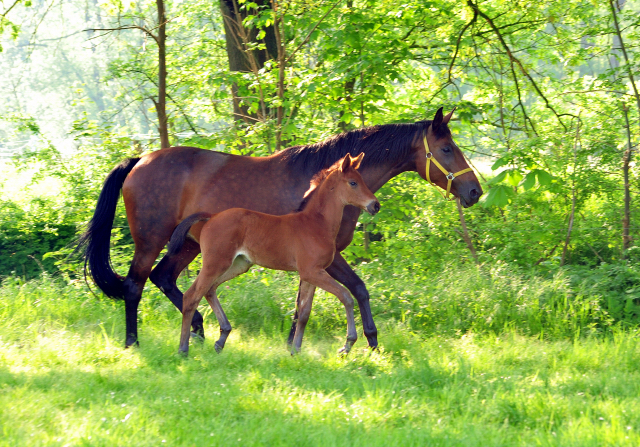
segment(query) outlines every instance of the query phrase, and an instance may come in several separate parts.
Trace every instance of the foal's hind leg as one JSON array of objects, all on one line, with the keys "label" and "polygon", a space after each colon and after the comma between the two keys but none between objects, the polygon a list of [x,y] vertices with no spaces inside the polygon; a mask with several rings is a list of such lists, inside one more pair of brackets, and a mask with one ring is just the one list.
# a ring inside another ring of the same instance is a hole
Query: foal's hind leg
[{"label": "foal's hind leg", "polygon": [[214,285],[206,294],[205,297],[216,316],[220,329],[220,337],[215,343],[214,347],[217,353],[220,353],[223,349],[227,339],[232,329],[229,321],[217,297],[216,290],[218,285]]},{"label": "foal's hind leg", "polygon": [[[149,278],[171,301],[180,311],[182,311],[183,295],[177,286],[176,281],[179,275],[185,267],[190,264],[200,252],[200,246],[194,240],[187,238],[180,252],[174,256],[164,256],[152,271]],[[203,316],[196,310],[191,324],[194,334],[204,339]]]},{"label": "foal's hind leg", "polygon": [[217,297],[216,290],[219,285],[244,273],[250,268],[252,264],[242,256],[238,256],[234,260],[233,264],[231,266],[216,282],[207,293],[205,296],[208,302],[215,314],[220,327],[220,338],[216,341],[215,346],[216,351],[219,353],[223,350],[227,339],[232,329],[227,317]]}]

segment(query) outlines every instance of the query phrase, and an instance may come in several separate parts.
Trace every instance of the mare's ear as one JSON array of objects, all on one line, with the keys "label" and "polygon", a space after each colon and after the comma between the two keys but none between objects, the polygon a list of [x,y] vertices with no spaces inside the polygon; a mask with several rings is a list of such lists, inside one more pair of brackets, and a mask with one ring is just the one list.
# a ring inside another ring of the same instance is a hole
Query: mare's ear
[{"label": "mare's ear", "polygon": [[447,125],[451,118],[452,118],[453,114],[456,109],[456,107],[454,107],[452,111],[444,117],[442,123],[445,125]]},{"label": "mare's ear", "polygon": [[440,127],[443,123],[443,109],[442,107],[438,109],[434,118],[431,125],[432,126],[432,130],[434,131]]},{"label": "mare's ear", "polygon": [[340,165],[340,171],[343,172],[344,172],[349,169],[349,168],[351,164],[351,158],[350,154],[348,154],[342,159],[342,163]]},{"label": "mare's ear", "polygon": [[356,158],[352,159],[352,163],[351,166],[352,168],[357,170],[360,166],[365,154],[364,153],[360,153]]}]

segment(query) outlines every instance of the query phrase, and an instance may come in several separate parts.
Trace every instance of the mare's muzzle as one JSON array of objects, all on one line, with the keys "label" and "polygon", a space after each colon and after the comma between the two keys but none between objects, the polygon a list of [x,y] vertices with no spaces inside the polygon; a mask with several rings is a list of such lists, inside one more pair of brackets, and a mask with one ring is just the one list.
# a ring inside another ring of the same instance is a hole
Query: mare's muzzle
[{"label": "mare's muzzle", "polygon": [[367,212],[372,216],[378,213],[380,209],[380,204],[377,200],[373,200],[375,201],[370,202],[366,208]]}]

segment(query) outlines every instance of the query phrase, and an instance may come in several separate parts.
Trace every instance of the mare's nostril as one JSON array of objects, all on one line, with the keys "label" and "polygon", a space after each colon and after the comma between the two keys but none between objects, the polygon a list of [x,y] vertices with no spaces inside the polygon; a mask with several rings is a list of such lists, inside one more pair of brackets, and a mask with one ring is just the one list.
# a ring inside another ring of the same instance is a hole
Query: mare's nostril
[{"label": "mare's nostril", "polygon": [[380,208],[380,206],[379,202],[375,202],[374,207],[374,209],[375,213],[379,212]]},{"label": "mare's nostril", "polygon": [[469,195],[472,200],[474,200],[478,199],[480,195],[476,188],[474,188],[470,190]]}]

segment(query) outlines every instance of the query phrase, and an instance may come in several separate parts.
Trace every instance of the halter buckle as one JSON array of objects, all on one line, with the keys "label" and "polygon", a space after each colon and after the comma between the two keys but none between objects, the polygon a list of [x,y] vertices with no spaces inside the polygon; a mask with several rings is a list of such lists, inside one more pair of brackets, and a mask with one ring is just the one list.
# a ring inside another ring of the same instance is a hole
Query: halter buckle
[{"label": "halter buckle", "polygon": [[453,173],[452,172],[448,172],[450,173],[445,177],[449,180],[453,180],[455,177]]},{"label": "halter buckle", "polygon": [[431,152],[427,152],[426,154],[426,158],[429,159],[430,159],[434,156],[433,155]]}]

